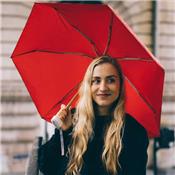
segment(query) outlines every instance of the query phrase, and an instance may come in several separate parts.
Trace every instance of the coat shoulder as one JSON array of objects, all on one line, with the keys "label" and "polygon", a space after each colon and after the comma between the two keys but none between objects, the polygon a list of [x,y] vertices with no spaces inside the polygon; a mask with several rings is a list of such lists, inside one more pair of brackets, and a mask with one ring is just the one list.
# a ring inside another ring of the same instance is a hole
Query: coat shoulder
[{"label": "coat shoulder", "polygon": [[125,127],[127,127],[127,129],[134,131],[146,132],[146,130],[134,117],[127,113],[125,115]]},{"label": "coat shoulder", "polygon": [[131,140],[138,142],[140,140],[144,140],[147,145],[148,143],[148,137],[146,129],[139,123],[138,124],[138,120],[137,122],[136,119],[129,114],[126,114],[125,117],[124,132],[124,139]]}]

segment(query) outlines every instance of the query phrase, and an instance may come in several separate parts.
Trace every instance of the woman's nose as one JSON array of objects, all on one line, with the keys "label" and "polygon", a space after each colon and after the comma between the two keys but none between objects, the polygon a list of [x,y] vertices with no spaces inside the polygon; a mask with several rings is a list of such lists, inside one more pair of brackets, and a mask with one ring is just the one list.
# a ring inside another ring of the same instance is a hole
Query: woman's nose
[{"label": "woman's nose", "polygon": [[102,91],[104,91],[108,89],[107,85],[105,81],[102,81],[100,84],[99,90],[100,89]]}]

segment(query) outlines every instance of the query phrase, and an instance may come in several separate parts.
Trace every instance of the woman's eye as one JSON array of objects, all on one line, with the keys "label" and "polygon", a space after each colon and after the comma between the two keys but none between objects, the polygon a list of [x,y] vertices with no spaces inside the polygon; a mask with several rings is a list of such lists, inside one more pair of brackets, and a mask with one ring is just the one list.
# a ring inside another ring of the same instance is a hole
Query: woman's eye
[{"label": "woman's eye", "polygon": [[106,80],[108,81],[106,82],[111,83],[115,83],[117,81],[113,78],[110,78]]},{"label": "woman's eye", "polygon": [[99,84],[100,82],[100,80],[98,79],[94,79],[96,80],[92,80],[92,84]]}]

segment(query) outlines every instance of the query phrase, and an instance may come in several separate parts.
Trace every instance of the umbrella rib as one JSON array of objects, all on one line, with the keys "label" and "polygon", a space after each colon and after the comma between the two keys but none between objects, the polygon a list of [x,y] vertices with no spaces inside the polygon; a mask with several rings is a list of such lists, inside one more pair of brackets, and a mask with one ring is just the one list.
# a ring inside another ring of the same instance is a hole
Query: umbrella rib
[{"label": "umbrella rib", "polygon": [[58,52],[54,51],[42,50],[34,50],[26,52],[19,54],[14,56],[21,56],[27,54],[29,54],[35,52],[44,52],[48,53],[61,54],[76,55],[78,55],[88,57],[92,59],[94,59],[94,58],[86,54],[79,52]]},{"label": "umbrella rib", "polygon": [[53,8],[58,12],[59,11],[59,15],[63,17],[73,28],[77,31],[85,38],[91,43],[92,46],[93,44],[93,48],[96,54],[96,56],[100,56],[100,53],[97,49],[96,45],[91,38],[90,38],[81,31],[79,30],[81,29],[79,29],[74,25],[70,22],[71,21],[67,19],[59,10],[58,7]]},{"label": "umbrella rib", "polygon": [[90,42],[93,46],[93,48],[96,54],[96,56],[100,56],[100,55],[99,51],[98,51],[96,46],[94,42],[86,35],[75,26],[72,25],[76,30]]},{"label": "umbrella rib", "polygon": [[132,87],[135,91],[143,100],[147,105],[153,112],[154,113],[156,113],[156,111],[149,103],[137,89],[129,79],[124,75],[125,79],[127,79],[127,80]]},{"label": "umbrella rib", "polygon": [[112,30],[113,18],[114,16],[112,12],[111,13],[110,23],[109,26],[108,39],[105,49],[103,55],[106,55],[107,51],[108,51],[111,39],[112,34]]},{"label": "umbrella rib", "polygon": [[116,59],[119,61],[140,61],[153,62],[153,60],[144,58],[113,58]]},{"label": "umbrella rib", "polygon": [[76,91],[74,90],[78,89],[79,85],[80,85],[81,81],[79,83],[66,93],[62,99],[60,100],[48,111],[46,115],[47,115],[60,103],[65,99],[72,93],[74,92],[72,91]]}]

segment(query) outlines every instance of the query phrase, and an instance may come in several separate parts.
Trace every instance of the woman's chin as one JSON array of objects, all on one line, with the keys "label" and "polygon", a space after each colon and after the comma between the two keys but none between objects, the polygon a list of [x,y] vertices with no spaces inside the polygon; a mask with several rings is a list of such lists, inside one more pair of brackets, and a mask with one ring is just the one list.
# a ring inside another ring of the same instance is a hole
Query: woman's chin
[{"label": "woman's chin", "polygon": [[107,108],[111,106],[111,103],[105,102],[99,102],[97,103],[98,107]]}]

